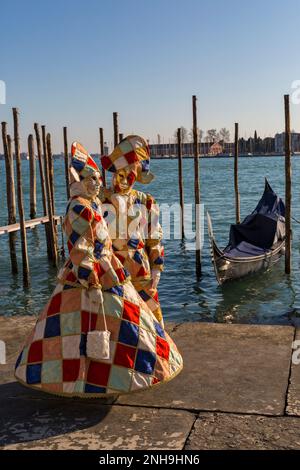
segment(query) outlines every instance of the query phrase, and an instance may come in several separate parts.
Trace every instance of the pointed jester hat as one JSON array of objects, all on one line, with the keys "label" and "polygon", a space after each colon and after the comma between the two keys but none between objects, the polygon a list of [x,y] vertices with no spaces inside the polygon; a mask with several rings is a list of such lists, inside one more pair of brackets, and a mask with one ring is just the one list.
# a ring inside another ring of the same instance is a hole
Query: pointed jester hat
[{"label": "pointed jester hat", "polygon": [[150,150],[148,144],[142,137],[135,135],[130,135],[125,138],[116,146],[111,154],[107,156],[102,156],[101,162],[104,169],[111,172],[115,172],[122,169],[129,168],[136,170],[137,174],[137,181],[144,184],[148,184],[153,180],[154,176],[150,171]]},{"label": "pointed jester hat", "polygon": [[71,161],[69,170],[70,176],[70,183],[75,182],[79,182],[83,180],[83,179],[96,173],[100,173],[98,174],[101,175],[99,168],[91,156],[82,145],[78,142],[73,142],[71,148]]}]

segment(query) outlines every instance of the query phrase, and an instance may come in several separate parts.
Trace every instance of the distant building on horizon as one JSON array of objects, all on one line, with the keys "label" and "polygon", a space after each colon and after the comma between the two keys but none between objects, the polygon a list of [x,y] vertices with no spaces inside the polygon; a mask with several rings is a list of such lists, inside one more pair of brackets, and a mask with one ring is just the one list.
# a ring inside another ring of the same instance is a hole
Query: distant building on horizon
[{"label": "distant building on horizon", "polygon": [[208,155],[212,156],[216,156],[221,154],[223,153],[223,149],[222,145],[218,142],[216,142],[212,144],[209,149]]},{"label": "distant building on horizon", "polygon": [[[283,133],[277,133],[275,136],[275,152],[283,154],[285,151],[285,132],[281,132]],[[300,133],[291,132],[291,148],[292,152],[300,152]]]}]

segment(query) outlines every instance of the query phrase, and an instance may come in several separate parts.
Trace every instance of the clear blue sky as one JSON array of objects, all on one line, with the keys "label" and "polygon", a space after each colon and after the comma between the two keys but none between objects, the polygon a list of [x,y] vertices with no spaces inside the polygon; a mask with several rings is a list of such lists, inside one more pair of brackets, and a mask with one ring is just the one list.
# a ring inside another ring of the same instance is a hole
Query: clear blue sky
[{"label": "clear blue sky", "polygon": [[[62,126],[69,126],[70,140],[80,140],[91,152],[98,151],[98,127],[104,127],[107,141],[112,141],[112,111],[120,112],[120,130],[126,134],[133,131],[155,141],[158,132],[167,142],[179,125],[191,128],[191,95],[197,94],[199,127],[203,129],[228,127],[232,134],[234,122],[239,121],[242,136],[252,134],[256,128],[262,137],[283,129],[283,93],[291,93],[291,83],[300,78],[299,46],[300,42],[300,0],[252,0],[247,2],[238,0],[43,0],[11,1],[1,2],[1,31],[0,80],[5,80],[7,88],[7,104],[0,106],[0,120],[8,120],[11,129],[11,106],[20,107],[23,144],[35,121],[46,125],[53,135],[54,151],[62,151]],[[300,105],[292,105],[292,127],[300,132]]]}]

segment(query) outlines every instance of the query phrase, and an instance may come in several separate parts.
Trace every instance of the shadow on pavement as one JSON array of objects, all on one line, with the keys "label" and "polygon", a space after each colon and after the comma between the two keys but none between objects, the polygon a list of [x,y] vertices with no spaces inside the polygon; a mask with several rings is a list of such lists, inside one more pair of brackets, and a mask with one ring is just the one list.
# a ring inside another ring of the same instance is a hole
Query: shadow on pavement
[{"label": "shadow on pavement", "polygon": [[89,428],[101,422],[111,410],[111,406],[117,398],[86,399],[74,398],[62,398],[22,387],[19,383],[15,382],[0,385],[0,446],[14,444],[47,438],[75,431]]}]

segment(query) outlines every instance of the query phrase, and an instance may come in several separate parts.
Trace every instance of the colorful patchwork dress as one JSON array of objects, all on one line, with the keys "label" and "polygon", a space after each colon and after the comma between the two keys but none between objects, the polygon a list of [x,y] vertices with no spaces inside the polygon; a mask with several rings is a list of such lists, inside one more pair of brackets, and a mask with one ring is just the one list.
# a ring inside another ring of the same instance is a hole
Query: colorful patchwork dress
[{"label": "colorful patchwork dress", "polygon": [[[112,239],[112,246],[115,254],[130,274],[132,283],[142,298],[146,303],[153,313],[158,321],[162,322],[162,312],[160,306],[157,289],[152,289],[151,270],[163,271],[164,265],[164,249],[161,242],[162,238],[162,230],[159,221],[159,207],[152,195],[133,189],[131,189],[129,194],[124,195],[113,192],[113,190],[103,189],[101,196],[109,232]],[[126,234],[122,237],[120,226],[120,221],[122,221],[122,210],[127,219]]]},{"label": "colorful patchwork dress", "polygon": [[[58,283],[46,306],[41,312],[32,333],[28,337],[16,363],[15,375],[18,381],[34,389],[64,396],[97,397],[127,393],[148,389],[168,381],[176,376],[183,367],[182,358],[175,344],[159,323],[148,306],[134,288],[119,258],[112,252],[112,245],[102,213],[99,200],[92,201],[85,197],[77,196],[70,199],[64,223],[64,227],[68,240],[69,257],[60,271],[58,277]],[[104,329],[104,319],[97,304],[91,303],[89,293],[92,287],[102,288],[106,323],[111,335],[109,359],[101,360],[90,359],[86,353],[87,332]]]}]

